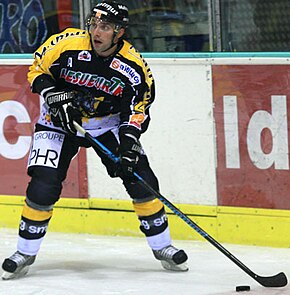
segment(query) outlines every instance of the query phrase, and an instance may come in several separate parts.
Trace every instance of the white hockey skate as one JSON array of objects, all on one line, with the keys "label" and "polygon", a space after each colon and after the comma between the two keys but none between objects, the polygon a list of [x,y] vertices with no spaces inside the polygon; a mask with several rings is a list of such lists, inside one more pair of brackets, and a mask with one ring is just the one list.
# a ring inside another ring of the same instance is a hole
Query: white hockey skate
[{"label": "white hockey skate", "polygon": [[2,277],[3,280],[7,280],[21,277],[26,275],[29,269],[29,266],[33,264],[35,260],[36,256],[31,256],[23,254],[18,251],[16,251],[13,255],[8,258],[5,259],[2,265],[2,269],[4,270],[4,274],[3,272]]},{"label": "white hockey skate", "polygon": [[160,250],[153,250],[153,253],[156,259],[161,261],[161,263],[164,269],[172,271],[188,271],[188,267],[186,262],[188,258],[186,254],[183,250],[180,250],[171,245],[168,246]]}]

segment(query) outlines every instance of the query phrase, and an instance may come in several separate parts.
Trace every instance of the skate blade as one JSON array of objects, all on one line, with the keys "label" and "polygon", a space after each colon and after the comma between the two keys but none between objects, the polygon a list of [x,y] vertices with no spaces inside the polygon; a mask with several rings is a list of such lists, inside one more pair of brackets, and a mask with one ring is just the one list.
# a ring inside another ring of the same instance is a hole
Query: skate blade
[{"label": "skate blade", "polygon": [[189,269],[186,262],[182,263],[177,265],[177,264],[170,263],[166,261],[162,260],[161,259],[161,263],[164,269],[172,271],[181,272],[185,272],[189,270]]},{"label": "skate blade", "polygon": [[26,266],[24,267],[20,270],[16,272],[13,273],[5,271],[4,272],[2,275],[2,280],[6,280],[17,279],[24,276],[28,273],[29,267],[30,266]]}]

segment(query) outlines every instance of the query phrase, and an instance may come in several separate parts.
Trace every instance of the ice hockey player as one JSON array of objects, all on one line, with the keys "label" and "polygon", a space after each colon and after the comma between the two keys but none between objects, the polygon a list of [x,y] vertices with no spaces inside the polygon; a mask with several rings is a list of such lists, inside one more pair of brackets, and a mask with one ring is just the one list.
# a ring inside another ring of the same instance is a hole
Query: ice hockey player
[{"label": "ice hockey player", "polygon": [[2,267],[4,271],[2,279],[12,279],[25,275],[35,260],[47,230],[53,211],[54,204],[59,200],[62,188],[71,161],[81,147],[89,147],[88,141],[75,130],[73,121],[78,122],[104,145],[120,157],[120,164],[115,164],[100,152],[96,151],[106,168],[109,176],[122,178],[125,188],[132,200],[134,209],[140,221],[140,229],[144,233],[156,259],[160,261],[165,269],[175,271],[187,271],[187,256],[185,252],[174,247],[171,240],[167,217],[162,203],[137,182],[132,172],[136,171],[154,190],[159,190],[158,180],[149,165],[148,159],[140,142],[140,135],[146,131],[150,120],[149,109],[155,97],[154,80],[149,66],[139,53],[125,38],[129,20],[127,6],[113,1],[104,1],[94,6],[88,19],[86,30],[70,28],[50,37],[34,54],[34,61],[29,70],[28,77],[33,92],[42,95],[44,102],[33,136],[33,142],[28,162],[27,172],[31,179],[27,187],[25,203],[21,216],[17,246],[17,251],[3,262]]}]

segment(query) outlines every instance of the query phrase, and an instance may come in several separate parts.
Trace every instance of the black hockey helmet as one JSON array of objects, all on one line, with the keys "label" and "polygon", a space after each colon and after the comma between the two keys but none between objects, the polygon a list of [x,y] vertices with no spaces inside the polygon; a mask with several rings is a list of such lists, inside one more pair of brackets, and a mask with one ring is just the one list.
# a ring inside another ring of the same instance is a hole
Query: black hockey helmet
[{"label": "black hockey helmet", "polygon": [[87,25],[89,28],[91,21],[91,19],[96,17],[103,21],[106,21],[114,24],[119,28],[124,27],[122,28],[127,28],[129,21],[128,13],[128,9],[126,5],[113,1],[107,0],[109,1],[103,1],[100,3],[96,4],[93,8],[89,17],[87,21]]}]

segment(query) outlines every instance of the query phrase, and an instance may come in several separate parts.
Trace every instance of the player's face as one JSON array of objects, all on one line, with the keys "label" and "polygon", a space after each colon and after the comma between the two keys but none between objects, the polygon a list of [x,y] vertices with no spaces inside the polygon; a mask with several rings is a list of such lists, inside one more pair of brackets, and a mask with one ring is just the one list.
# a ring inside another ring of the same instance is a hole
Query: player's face
[{"label": "player's face", "polygon": [[115,25],[111,23],[104,21],[101,20],[97,18],[92,18],[90,24],[90,29],[92,45],[94,49],[99,56],[107,56],[111,54],[115,49],[116,48],[110,48],[108,51],[107,49],[111,46],[112,42],[112,37],[113,39]]}]

